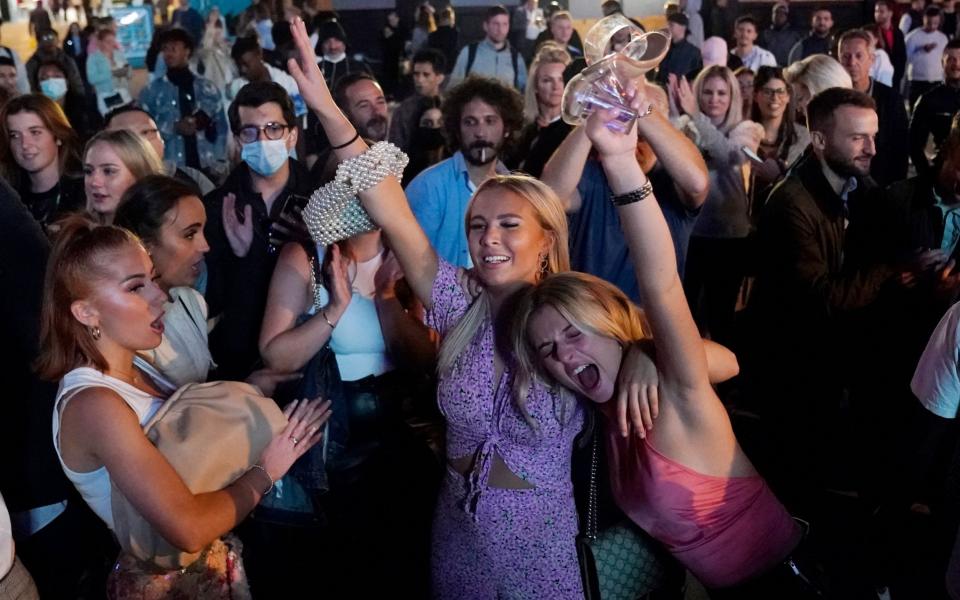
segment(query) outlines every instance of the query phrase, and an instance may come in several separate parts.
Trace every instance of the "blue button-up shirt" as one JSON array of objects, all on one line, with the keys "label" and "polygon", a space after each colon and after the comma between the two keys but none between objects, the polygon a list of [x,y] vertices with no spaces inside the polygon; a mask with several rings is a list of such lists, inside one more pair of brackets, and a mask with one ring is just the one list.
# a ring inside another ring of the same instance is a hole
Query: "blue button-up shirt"
[{"label": "blue button-up shirt", "polygon": [[[451,157],[423,171],[409,183],[405,191],[412,210],[438,255],[453,265],[464,267],[472,267],[465,228],[465,217],[468,204],[476,188],[470,179],[463,153],[459,151]],[[498,160],[496,168],[497,174],[505,174],[510,171]]]}]

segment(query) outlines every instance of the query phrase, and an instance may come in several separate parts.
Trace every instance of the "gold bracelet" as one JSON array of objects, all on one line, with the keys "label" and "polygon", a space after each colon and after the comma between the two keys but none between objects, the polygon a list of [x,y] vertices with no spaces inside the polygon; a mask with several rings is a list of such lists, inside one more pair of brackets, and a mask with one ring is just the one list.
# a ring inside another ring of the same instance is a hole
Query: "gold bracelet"
[{"label": "gold bracelet", "polygon": [[335,329],[335,324],[330,321],[326,314],[325,309],[321,309],[320,313],[325,322],[329,325],[331,329]]}]

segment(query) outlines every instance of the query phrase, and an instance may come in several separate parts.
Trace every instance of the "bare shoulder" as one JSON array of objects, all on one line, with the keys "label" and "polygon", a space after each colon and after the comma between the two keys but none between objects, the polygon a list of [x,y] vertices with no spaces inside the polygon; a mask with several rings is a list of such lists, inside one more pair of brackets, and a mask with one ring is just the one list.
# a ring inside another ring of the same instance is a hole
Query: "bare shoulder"
[{"label": "bare shoulder", "polygon": [[64,427],[74,426],[81,427],[92,435],[108,428],[112,429],[129,421],[139,429],[139,423],[135,414],[120,395],[114,390],[100,386],[91,386],[78,391],[70,399],[63,411],[62,419]]}]

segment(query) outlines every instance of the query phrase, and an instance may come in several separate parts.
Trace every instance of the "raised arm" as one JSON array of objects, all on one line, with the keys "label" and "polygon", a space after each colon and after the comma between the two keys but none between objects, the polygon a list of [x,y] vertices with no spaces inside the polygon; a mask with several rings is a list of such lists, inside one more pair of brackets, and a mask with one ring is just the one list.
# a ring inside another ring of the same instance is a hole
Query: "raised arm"
[{"label": "raised arm", "polygon": [[[413,215],[399,182],[391,177],[386,177],[379,184],[359,194],[361,202],[373,221],[382,228],[403,269],[406,278],[415,294],[427,308],[431,308],[431,292],[438,268],[438,257]],[[318,66],[302,19],[296,18],[291,27],[299,58],[288,60],[288,69],[296,81],[307,106],[315,112],[328,138],[334,146],[334,153],[339,162],[361,155],[368,147],[334,101]]]},{"label": "raised arm", "polygon": [[543,182],[552,188],[563,204],[566,212],[571,213],[579,211],[582,201],[577,186],[581,178],[585,164],[590,152],[592,145],[582,127],[578,127],[571,131],[549,159],[544,168],[540,178]]},{"label": "raised arm", "polygon": [[700,151],[694,143],[671,124],[666,115],[659,112],[655,107],[654,112],[637,121],[639,135],[648,142],[657,158],[671,177],[684,205],[690,209],[699,208],[706,199],[709,188],[709,177],[706,164]]},{"label": "raised arm", "polygon": [[[651,326],[660,369],[664,384],[681,392],[680,399],[692,396],[691,392],[710,389],[704,348],[685,298],[677,268],[674,248],[667,224],[653,195],[643,200],[621,206],[617,209],[635,268],[641,295],[644,299],[646,313]],[[609,130],[604,124],[605,112],[598,112],[588,120],[586,131],[597,149],[613,195],[622,195],[641,189],[650,184],[637,162],[635,154],[636,130],[626,135]],[[634,97],[633,102],[638,103],[641,99]]]}]

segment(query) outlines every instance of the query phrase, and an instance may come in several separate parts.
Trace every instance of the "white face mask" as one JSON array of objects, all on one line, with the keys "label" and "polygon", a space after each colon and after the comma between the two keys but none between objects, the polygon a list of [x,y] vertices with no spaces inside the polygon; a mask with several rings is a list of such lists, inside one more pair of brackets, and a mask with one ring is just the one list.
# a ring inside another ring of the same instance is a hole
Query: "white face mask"
[{"label": "white face mask", "polygon": [[346,55],[344,51],[335,55],[324,54],[324,60],[329,61],[327,62],[337,63],[345,59]]}]

